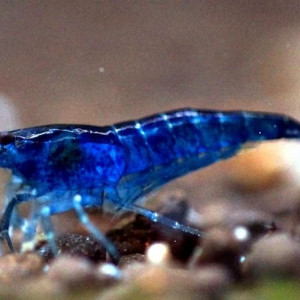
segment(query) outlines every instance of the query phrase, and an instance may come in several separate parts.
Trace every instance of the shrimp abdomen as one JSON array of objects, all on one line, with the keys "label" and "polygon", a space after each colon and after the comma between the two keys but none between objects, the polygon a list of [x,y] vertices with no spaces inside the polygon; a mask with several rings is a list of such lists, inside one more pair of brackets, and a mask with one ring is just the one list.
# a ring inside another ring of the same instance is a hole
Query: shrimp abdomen
[{"label": "shrimp abdomen", "polygon": [[236,154],[245,143],[282,138],[300,137],[300,127],[297,122],[284,116],[273,114],[242,112],[228,112],[185,109],[155,115],[128,123],[115,125],[122,143],[129,148],[129,164],[119,185],[125,190],[131,190],[132,195],[127,194],[126,198],[135,199],[166,183],[171,180],[220,160],[229,158]]}]

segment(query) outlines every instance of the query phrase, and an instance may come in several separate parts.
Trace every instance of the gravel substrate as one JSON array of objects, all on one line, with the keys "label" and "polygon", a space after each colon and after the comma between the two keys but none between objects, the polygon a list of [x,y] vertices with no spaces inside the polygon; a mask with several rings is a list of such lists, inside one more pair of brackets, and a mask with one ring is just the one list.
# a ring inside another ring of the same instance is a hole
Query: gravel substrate
[{"label": "gravel substrate", "polygon": [[[107,235],[117,248],[121,257],[118,265],[113,265],[104,248],[90,236],[74,233],[58,235],[56,239],[60,254],[55,258],[45,242],[39,241],[34,252],[8,254],[0,257],[0,299],[39,299],[42,295],[44,299],[60,298],[69,299],[144,299],[198,299],[236,299],[240,293],[246,295],[244,299],[251,299],[258,286],[266,286],[266,292],[274,280],[279,282],[275,287],[290,283],[290,289],[299,289],[297,281],[300,277],[300,263],[299,222],[295,222],[291,231],[290,218],[295,219],[293,212],[289,219],[287,214],[280,218],[274,214],[249,208],[240,208],[233,211],[229,204],[223,205],[217,201],[202,208],[206,213],[197,224],[205,232],[206,238],[200,238],[153,223],[139,215],[125,217],[116,228],[108,231]],[[187,203],[184,193],[164,193],[164,204],[159,211],[163,214],[183,222],[194,223],[196,213]]]}]

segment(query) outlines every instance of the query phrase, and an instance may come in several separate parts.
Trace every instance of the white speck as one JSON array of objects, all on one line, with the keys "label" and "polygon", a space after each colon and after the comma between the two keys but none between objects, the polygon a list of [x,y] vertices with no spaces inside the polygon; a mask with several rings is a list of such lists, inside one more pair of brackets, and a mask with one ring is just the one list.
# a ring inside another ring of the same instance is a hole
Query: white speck
[{"label": "white speck", "polygon": [[80,196],[82,195],[76,194],[74,197],[74,201],[79,202],[81,202],[82,197]]},{"label": "white speck", "polygon": [[152,220],[153,222],[157,222],[158,218],[158,215],[155,211],[152,216]]},{"label": "white speck", "polygon": [[145,133],[140,123],[138,122],[135,123],[135,127],[138,131],[139,129],[139,131],[141,134],[141,135],[145,137]]},{"label": "white speck", "polygon": [[103,67],[99,67],[98,70],[100,73],[104,73],[105,72],[105,68]]},{"label": "white speck", "polygon": [[119,132],[119,129],[114,126],[112,126],[113,130],[117,133]]},{"label": "white speck", "polygon": [[168,245],[164,243],[155,243],[149,247],[146,253],[147,260],[151,263],[156,265],[160,265],[167,262],[170,254],[170,251]]},{"label": "white speck", "polygon": [[48,272],[49,268],[49,265],[45,265],[43,269],[43,272]]},{"label": "white speck", "polygon": [[173,227],[175,229],[179,228],[179,223],[175,221]]},{"label": "white speck", "polygon": [[119,279],[123,278],[122,277],[122,274],[119,268],[118,268],[114,265],[109,263],[105,263],[101,265],[99,269],[100,273]]},{"label": "white speck", "polygon": [[164,114],[161,114],[161,115],[163,119],[163,120],[168,121],[168,115]]},{"label": "white speck", "polygon": [[162,118],[166,123],[169,128],[172,129],[173,125],[171,124],[169,120],[169,116],[165,114],[161,114]]},{"label": "white speck", "polygon": [[246,259],[246,257],[245,256],[241,256],[239,261],[241,262],[239,263],[244,263]]},{"label": "white speck", "polygon": [[233,233],[236,238],[241,241],[247,240],[249,237],[249,232],[246,227],[240,226],[239,226],[234,229]]}]

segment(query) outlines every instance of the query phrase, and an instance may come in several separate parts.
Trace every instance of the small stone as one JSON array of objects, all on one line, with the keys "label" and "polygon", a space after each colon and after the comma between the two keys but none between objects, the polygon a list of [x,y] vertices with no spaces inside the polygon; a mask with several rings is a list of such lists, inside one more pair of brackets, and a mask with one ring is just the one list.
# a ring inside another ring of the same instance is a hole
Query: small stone
[{"label": "small stone", "polygon": [[123,275],[125,279],[130,281],[134,280],[140,276],[142,274],[143,274],[148,267],[148,266],[146,263],[142,262],[133,262],[133,263],[129,265],[125,268],[123,270]]},{"label": "small stone", "polygon": [[21,254],[10,254],[0,257],[0,281],[9,282],[14,282],[19,279],[26,279],[30,276],[39,274],[42,270],[43,266],[43,262],[41,258],[37,255],[32,253],[25,253]]},{"label": "small stone", "polygon": [[136,275],[136,277],[131,280],[143,291],[147,293],[153,293],[157,295],[166,295],[171,293],[177,295],[177,293],[198,295],[201,300],[200,295],[211,295],[216,296],[222,292],[231,282],[229,273],[223,268],[219,266],[211,266],[188,270],[177,268],[171,268],[163,266],[158,266],[144,265],[144,269]]},{"label": "small stone", "polygon": [[220,293],[232,283],[232,279],[230,275],[230,272],[225,268],[219,265],[216,265],[212,264],[208,266],[202,266],[195,271],[197,271],[195,275],[194,276],[195,280],[198,282],[198,286],[200,290],[215,294],[216,296]]},{"label": "small stone", "polygon": [[[153,223],[152,221],[151,225],[153,237],[151,244],[156,242],[168,244],[170,251],[171,256],[176,260],[181,262],[185,262],[189,259],[192,254],[194,249],[198,243],[200,238],[198,236],[187,233],[177,229],[174,229],[159,223]],[[191,209],[188,204],[183,193],[179,191],[175,193],[169,193],[166,198],[166,202],[164,204],[158,212],[165,217],[169,218],[182,224],[193,226],[187,222]]]},{"label": "small stone", "polygon": [[[60,253],[66,254],[74,256],[81,256],[89,259],[94,262],[105,261],[106,259],[106,252],[101,244],[97,240],[90,236],[85,236],[77,234],[64,234],[56,237],[56,243]],[[46,261],[53,259],[53,255],[48,245],[46,244],[41,246],[38,250],[38,252],[43,258]]]},{"label": "small stone", "polygon": [[99,281],[96,274],[96,269],[94,265],[89,261],[80,257],[72,257],[64,255],[61,255],[50,264],[49,269],[46,276],[55,282],[60,282],[65,288],[70,289],[78,289],[84,286],[92,286],[96,285]]},{"label": "small stone", "polygon": [[143,216],[137,215],[133,221],[127,224],[121,228],[112,230],[107,233],[107,237],[112,241],[121,256],[126,255],[136,254],[137,253],[144,254],[147,247],[151,241],[153,236],[151,226],[151,222]]},{"label": "small stone", "polygon": [[238,226],[243,226],[248,229],[252,236],[255,237],[266,233],[273,229],[274,225],[274,217],[270,214],[249,207],[237,206],[233,204],[230,204],[230,201],[215,201],[211,204],[208,204],[203,208],[201,220],[201,225],[206,228],[217,226],[224,226],[228,228],[234,228]]},{"label": "small stone", "polygon": [[233,233],[229,230],[225,228],[214,228],[206,232],[206,237],[203,241],[200,247],[200,251],[198,256],[197,250],[191,260],[190,264],[194,265],[203,266],[209,264],[217,264],[227,268],[230,270],[232,276],[236,278],[241,276],[240,269],[240,258],[242,254],[245,249],[244,243],[235,238]]},{"label": "small stone", "polygon": [[174,299],[221,299],[224,292],[232,281],[229,272],[224,268],[220,266],[204,266],[194,269],[184,269],[175,267],[171,267],[163,265],[156,265],[135,263],[123,270],[125,280],[119,285],[101,293],[97,299]]},{"label": "small stone", "polygon": [[[48,277],[44,274],[41,276],[39,276],[30,280],[26,280],[23,287],[18,290],[17,294],[19,296],[13,299],[53,299],[57,297],[57,295],[61,295],[65,292],[62,286],[61,282],[57,281],[55,282]],[[24,286],[25,286],[27,287],[25,289]]]},{"label": "small stone", "polygon": [[228,164],[227,173],[227,177],[235,187],[243,191],[259,192],[260,191],[266,190],[282,183],[285,179],[284,175],[287,169],[287,166],[283,159],[283,152],[285,149],[285,145],[280,140],[275,142],[266,142],[263,144],[255,147],[255,149],[250,149],[232,159]]},{"label": "small stone", "polygon": [[250,254],[246,259],[245,264],[245,270],[255,275],[268,276],[270,275],[275,276],[283,276],[287,275],[294,276],[300,276],[300,243],[294,240],[286,233],[275,233],[260,239],[254,244],[252,250]]}]

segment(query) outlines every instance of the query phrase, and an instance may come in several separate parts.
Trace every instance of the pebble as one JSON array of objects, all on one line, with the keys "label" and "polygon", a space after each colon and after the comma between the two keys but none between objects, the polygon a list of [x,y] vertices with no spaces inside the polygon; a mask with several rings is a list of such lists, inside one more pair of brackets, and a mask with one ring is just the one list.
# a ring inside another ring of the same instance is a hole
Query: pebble
[{"label": "pebble", "polygon": [[95,265],[88,260],[81,257],[73,257],[65,255],[61,255],[54,260],[50,265],[47,273],[47,277],[51,280],[55,282],[60,282],[62,286],[66,289],[79,289],[83,287],[89,286],[93,286],[98,285],[99,281],[97,277]]},{"label": "pebble", "polygon": [[21,254],[17,253],[18,254],[10,254],[0,257],[0,281],[5,282],[14,282],[20,279],[26,279],[30,276],[36,275],[42,272],[43,266],[43,262],[41,258],[37,255],[32,253],[25,253]]},{"label": "pebble", "polygon": [[233,230],[241,226],[247,229],[251,235],[252,238],[255,238],[265,234],[275,229],[274,218],[271,214],[251,208],[242,205],[238,205],[231,204],[227,200],[221,201],[219,200],[207,205],[203,207],[201,219],[201,225],[203,228],[224,227]]},{"label": "pebble", "polygon": [[206,231],[206,237],[201,244],[195,251],[194,254],[189,263],[190,266],[206,266],[212,264],[216,264],[221,266],[229,270],[234,278],[238,278],[241,276],[240,263],[240,259],[244,251],[246,250],[245,243],[243,240],[241,241],[235,237],[234,233],[228,229],[224,228],[216,228]]},{"label": "pebble", "polygon": [[284,175],[287,169],[286,165],[283,161],[283,151],[285,151],[285,145],[280,141],[275,142],[266,142],[260,145],[255,146],[253,149],[246,149],[242,154],[235,157],[230,161],[228,162],[227,177],[235,187],[244,191],[257,192],[271,188],[285,181]]},{"label": "pebble", "polygon": [[247,258],[246,256],[245,271],[251,273],[255,276],[286,276],[284,275],[292,276],[300,277],[300,243],[292,238],[288,233],[274,233],[260,239],[254,244],[251,252]]},{"label": "pebble", "polygon": [[[105,292],[97,299],[134,299],[216,299],[220,299],[231,282],[230,274],[225,269],[220,266],[212,266],[202,267],[190,270],[173,267],[157,266],[146,264],[136,264],[132,266],[130,271],[131,275],[124,283]],[[127,269],[124,273],[128,276]]]},{"label": "pebble", "polygon": [[[94,262],[105,261],[106,259],[106,252],[100,243],[91,236],[85,236],[77,234],[62,234],[56,238],[56,243],[60,253],[75,256],[81,256],[89,259]],[[53,259],[53,255],[48,245],[43,245],[38,249],[38,253],[42,256],[45,261],[49,261]]]}]

